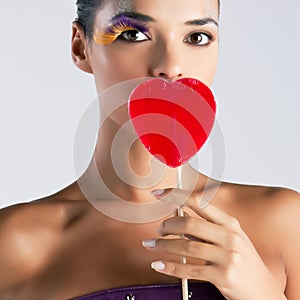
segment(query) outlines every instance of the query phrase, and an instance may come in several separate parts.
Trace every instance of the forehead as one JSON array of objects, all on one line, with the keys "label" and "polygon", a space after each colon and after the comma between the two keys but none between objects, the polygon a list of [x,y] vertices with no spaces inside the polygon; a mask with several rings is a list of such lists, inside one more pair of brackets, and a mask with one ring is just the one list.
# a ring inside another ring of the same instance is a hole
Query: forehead
[{"label": "forehead", "polygon": [[158,19],[161,17],[163,19],[172,19],[175,21],[181,18],[186,20],[195,18],[204,17],[209,17],[217,19],[219,14],[218,4],[218,0],[105,0],[104,5],[102,10],[102,19],[105,15],[108,18],[113,15],[124,12],[130,11],[134,11],[151,16]]}]

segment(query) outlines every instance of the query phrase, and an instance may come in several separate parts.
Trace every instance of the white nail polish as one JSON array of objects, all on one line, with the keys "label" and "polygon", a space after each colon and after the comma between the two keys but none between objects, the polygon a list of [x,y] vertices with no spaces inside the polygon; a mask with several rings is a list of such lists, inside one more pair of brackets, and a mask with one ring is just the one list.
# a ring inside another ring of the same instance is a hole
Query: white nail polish
[{"label": "white nail polish", "polygon": [[164,194],[165,190],[163,189],[158,189],[160,190],[155,190],[151,192],[153,196],[162,196],[160,195]]},{"label": "white nail polish", "polygon": [[163,262],[157,261],[156,262],[152,262],[151,265],[152,268],[156,270],[164,270],[165,268],[165,264]]},{"label": "white nail polish", "polygon": [[146,248],[150,248],[151,249],[155,248],[156,244],[156,240],[152,239],[153,240],[148,240],[142,241],[142,245]]}]

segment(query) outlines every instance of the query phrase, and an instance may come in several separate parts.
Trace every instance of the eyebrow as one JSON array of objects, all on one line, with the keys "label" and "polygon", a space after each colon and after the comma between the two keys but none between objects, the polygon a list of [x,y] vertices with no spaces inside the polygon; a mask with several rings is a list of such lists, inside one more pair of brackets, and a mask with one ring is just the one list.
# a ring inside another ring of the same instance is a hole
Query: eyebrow
[{"label": "eyebrow", "polygon": [[139,13],[132,11],[128,12],[122,12],[114,16],[111,20],[112,21],[114,21],[124,17],[135,19],[135,20],[143,22],[155,22],[155,21],[152,17]]},{"label": "eyebrow", "polygon": [[197,19],[185,22],[185,25],[194,25],[203,26],[209,24],[213,24],[218,27],[219,26],[218,22],[211,18],[206,18],[202,19]]},{"label": "eyebrow", "polygon": [[[134,11],[130,11],[126,12],[122,12],[115,15],[111,20],[111,21],[115,21],[121,18],[125,17],[134,19],[138,21],[145,22],[155,22],[155,19],[147,15],[142,14]],[[219,25],[217,21],[216,21],[212,18],[205,18],[201,19],[196,19],[188,21],[183,24],[188,25],[194,25],[203,26],[209,24],[213,24],[218,27]]]}]

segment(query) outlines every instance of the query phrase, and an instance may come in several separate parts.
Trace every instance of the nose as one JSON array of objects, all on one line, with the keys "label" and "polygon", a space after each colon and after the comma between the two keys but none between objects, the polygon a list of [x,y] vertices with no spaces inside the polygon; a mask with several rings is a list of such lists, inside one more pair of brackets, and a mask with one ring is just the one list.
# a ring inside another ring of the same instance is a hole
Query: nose
[{"label": "nose", "polygon": [[162,77],[166,79],[171,79],[169,80],[174,81],[182,77],[183,77],[183,70],[181,64],[180,56],[176,49],[177,48],[166,47],[166,45],[162,45],[157,49],[152,52],[153,56],[151,70],[151,76],[156,77]]}]

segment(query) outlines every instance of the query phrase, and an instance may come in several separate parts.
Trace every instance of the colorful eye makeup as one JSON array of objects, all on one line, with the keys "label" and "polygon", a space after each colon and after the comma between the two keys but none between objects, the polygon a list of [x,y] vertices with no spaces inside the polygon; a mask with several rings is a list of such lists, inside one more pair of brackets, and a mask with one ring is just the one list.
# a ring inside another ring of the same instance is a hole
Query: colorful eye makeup
[{"label": "colorful eye makeup", "polygon": [[139,31],[144,34],[148,32],[148,28],[143,24],[142,23],[129,18],[124,16],[122,16],[116,20],[103,31],[96,30],[94,37],[95,42],[99,44],[106,45],[113,43],[121,34],[127,31],[133,30],[134,31]]}]

